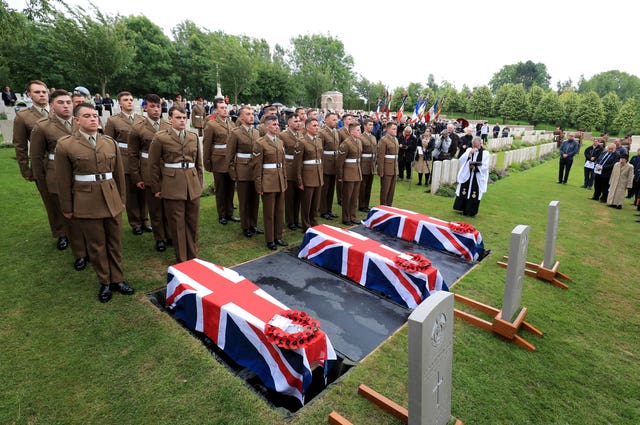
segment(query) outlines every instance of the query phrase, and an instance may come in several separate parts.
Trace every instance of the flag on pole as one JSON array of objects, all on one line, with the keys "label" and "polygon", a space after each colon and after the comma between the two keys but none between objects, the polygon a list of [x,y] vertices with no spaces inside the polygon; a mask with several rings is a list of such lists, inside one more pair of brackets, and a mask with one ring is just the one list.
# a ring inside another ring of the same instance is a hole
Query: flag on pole
[{"label": "flag on pole", "polygon": [[401,99],[401,104],[399,108],[396,117],[397,115],[397,120],[400,121],[403,115],[404,107],[406,103],[408,96],[407,92],[405,91]]},{"label": "flag on pole", "polygon": [[376,112],[376,119],[379,119],[379,115],[381,106],[382,99],[380,98],[377,99]]},{"label": "flag on pole", "polygon": [[425,119],[426,122],[430,122],[434,121],[438,110],[438,99],[436,99],[436,101],[432,107],[428,110],[426,114]]},{"label": "flag on pole", "polygon": [[445,100],[445,97],[443,97],[443,98],[438,106],[436,114],[434,120],[437,120],[439,118],[440,114],[441,111]]}]

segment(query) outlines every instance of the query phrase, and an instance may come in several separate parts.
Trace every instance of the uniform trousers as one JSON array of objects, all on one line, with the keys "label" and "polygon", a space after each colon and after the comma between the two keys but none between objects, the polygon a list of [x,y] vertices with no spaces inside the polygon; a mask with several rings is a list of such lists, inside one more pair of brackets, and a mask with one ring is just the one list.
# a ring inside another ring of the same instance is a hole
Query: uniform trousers
[{"label": "uniform trousers", "polygon": [[123,281],[123,272],[121,250],[121,228],[122,214],[119,214],[114,217],[100,218],[96,219],[86,218],[75,218],[73,223],[78,225],[86,241],[88,254],[93,268],[98,278],[99,284],[106,285]]},{"label": "uniform trousers", "polygon": [[369,208],[370,199],[373,180],[373,174],[363,174],[361,185],[360,183],[358,208],[362,209]]},{"label": "uniform trousers", "polygon": [[310,227],[318,226],[318,211],[320,203],[321,193],[321,186],[313,187],[305,186],[302,197],[301,210],[302,230],[305,231]]},{"label": "uniform trousers", "polygon": [[150,186],[146,185],[144,190],[146,203],[147,205],[154,236],[154,240],[159,241],[165,241],[169,239],[167,228],[167,224],[162,199],[155,197],[151,190]]},{"label": "uniform trousers", "polygon": [[237,186],[240,218],[241,222],[241,226],[243,230],[249,230],[257,226],[257,221],[259,206],[259,197],[255,189],[255,185],[253,181],[238,181]]},{"label": "uniform trousers", "polygon": [[335,188],[336,184],[336,175],[323,174],[323,181],[324,183],[321,190],[320,211],[321,214],[324,214],[332,212],[332,208]]},{"label": "uniform trousers", "polygon": [[396,181],[396,175],[386,175],[381,177],[380,188],[380,204],[387,206],[392,206],[394,196]]},{"label": "uniform trousers", "polygon": [[145,200],[145,195],[144,191],[138,188],[131,178],[131,174],[125,174],[126,204],[126,211],[129,224],[132,228],[140,227],[146,223],[148,223],[147,212],[147,208]]},{"label": "uniform trousers", "polygon": [[355,221],[356,219],[356,209],[358,202],[359,190],[361,181],[342,181],[342,222]]},{"label": "uniform trousers", "polygon": [[40,180],[35,181],[46,211],[52,235],[55,238],[67,236],[67,224],[61,211],[57,195],[51,194],[48,190],[46,182],[44,179]]},{"label": "uniform trousers", "polygon": [[337,203],[340,204],[342,203],[342,182],[336,180],[336,191]]},{"label": "uniform trousers", "polygon": [[282,239],[283,222],[284,192],[269,192],[262,195],[263,211],[263,218],[265,235],[265,239],[267,243]]},{"label": "uniform trousers", "polygon": [[186,200],[179,200],[163,199],[169,232],[172,238],[176,261],[180,263],[197,257],[198,249],[197,245],[198,239],[198,230],[199,216],[200,198]]},{"label": "uniform trousers", "polygon": [[594,191],[593,198],[598,199],[602,202],[606,202],[607,198],[608,198],[610,174],[605,175],[599,174],[595,174],[594,181]]},{"label": "uniform trousers", "polygon": [[285,221],[288,226],[294,225],[298,225],[300,222],[300,208],[302,195],[302,191],[298,188],[295,181],[287,181],[287,188],[285,192]]},{"label": "uniform trousers", "polygon": [[233,180],[231,178],[229,173],[225,173],[213,172],[213,177],[215,186],[216,206],[219,219],[224,218],[230,218],[233,214],[233,202],[235,185]]}]

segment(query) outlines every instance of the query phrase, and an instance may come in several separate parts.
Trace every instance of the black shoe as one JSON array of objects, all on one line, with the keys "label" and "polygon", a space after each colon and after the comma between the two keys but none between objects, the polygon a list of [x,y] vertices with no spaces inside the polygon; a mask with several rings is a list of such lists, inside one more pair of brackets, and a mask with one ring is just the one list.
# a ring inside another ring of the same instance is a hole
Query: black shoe
[{"label": "black shoe", "polygon": [[600,199],[600,203],[606,203],[606,200],[604,199]]},{"label": "black shoe", "polygon": [[234,222],[239,222],[241,221],[240,218],[233,216],[228,216],[225,218],[229,221]]},{"label": "black shoe", "polygon": [[281,246],[286,247],[284,246],[288,246],[288,243],[281,239],[279,239],[275,241],[275,244]]},{"label": "black shoe", "polygon": [[264,230],[255,226],[251,229],[254,234],[264,234]]},{"label": "black shoe", "polygon": [[302,225],[298,223],[295,223],[296,230],[297,229],[301,229],[302,227]]},{"label": "black shoe", "polygon": [[146,224],[142,226],[142,230],[149,233],[153,231],[153,230],[152,226]]},{"label": "black shoe", "polygon": [[137,236],[140,235],[142,235],[143,231],[142,227],[136,227],[132,229],[133,234]]},{"label": "black shoe", "polygon": [[615,209],[619,209],[619,210],[623,208],[621,207],[623,206],[619,205],[614,206],[617,208]]},{"label": "black shoe", "polygon": [[110,301],[112,297],[112,294],[109,285],[101,285],[98,295],[98,299],[101,303],[105,303]]},{"label": "black shoe", "polygon": [[227,219],[223,217],[220,217],[222,218],[218,218],[220,219],[218,220],[220,224],[226,225],[227,223]]},{"label": "black shoe", "polygon": [[73,266],[76,271],[80,271],[84,270],[87,266],[87,257],[81,257],[77,259],[76,259]]},{"label": "black shoe", "polygon": [[253,232],[249,229],[247,229],[243,231],[243,235],[248,238],[251,238],[253,236]]},{"label": "black shoe", "polygon": [[337,214],[330,212],[327,214],[332,218],[338,218],[339,216]]},{"label": "black shoe", "polygon": [[165,241],[161,240],[157,240],[156,243],[155,247],[156,251],[160,252],[164,252],[166,250],[166,246]]},{"label": "black shoe", "polygon": [[112,291],[117,291],[124,295],[132,295],[135,293],[135,289],[123,281],[124,282],[113,283],[109,285],[109,289]]},{"label": "black shoe", "polygon": [[342,205],[341,201],[337,201],[337,204],[341,206]]},{"label": "black shoe", "polygon": [[350,223],[354,225],[359,225],[362,223],[359,221],[355,220],[351,220],[351,222]]},{"label": "black shoe", "polygon": [[294,224],[290,224],[289,226],[288,224],[288,228],[291,230],[296,230],[297,228],[298,227]]},{"label": "black shoe", "polygon": [[562,184],[562,181],[557,181],[557,184]]},{"label": "black shoe", "polygon": [[421,186],[422,184],[423,183],[419,182],[418,181],[417,186]]},{"label": "black shoe", "polygon": [[268,249],[272,250],[276,250],[277,248],[276,244],[273,242],[268,242],[266,245]]},{"label": "black shoe", "polygon": [[64,250],[68,247],[69,243],[68,239],[66,236],[62,236],[58,238],[57,245],[57,249],[60,250]]},{"label": "black shoe", "polygon": [[598,200],[598,198],[592,197],[588,198],[586,199],[588,199],[596,201]]},{"label": "black shoe", "polygon": [[362,212],[366,212],[366,209],[364,208],[358,208],[358,211]]},{"label": "black shoe", "polygon": [[330,214],[326,213],[324,214],[322,214],[321,217],[327,220],[333,220],[333,218]]},{"label": "black shoe", "polygon": [[640,223],[640,220],[634,220],[639,223]]},{"label": "black shoe", "polygon": [[342,221],[342,224],[350,226],[351,225],[351,221]]}]

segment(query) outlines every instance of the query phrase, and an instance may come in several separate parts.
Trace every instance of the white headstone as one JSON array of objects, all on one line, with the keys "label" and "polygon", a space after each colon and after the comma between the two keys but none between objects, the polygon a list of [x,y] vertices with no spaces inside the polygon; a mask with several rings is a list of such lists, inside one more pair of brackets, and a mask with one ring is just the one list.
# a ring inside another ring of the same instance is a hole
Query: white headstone
[{"label": "white headstone", "polygon": [[450,183],[449,178],[450,177],[451,161],[449,160],[445,160],[443,161],[442,162],[441,183],[442,184],[448,184]]},{"label": "white headstone", "polygon": [[548,218],[543,266],[548,269],[552,269],[555,264],[555,256],[559,214],[559,201],[551,201],[548,208]]},{"label": "white headstone", "polygon": [[433,167],[431,179],[432,179],[431,186],[431,193],[434,194],[437,192],[441,183],[442,163],[442,161],[434,161],[433,163]]},{"label": "white headstone", "polygon": [[457,177],[460,165],[458,159],[452,159],[451,162],[450,175],[449,173],[448,182],[449,184],[453,184],[457,183]]},{"label": "white headstone", "polygon": [[409,365],[409,404],[408,408],[409,416],[408,425],[444,425],[449,421],[451,414],[452,362],[454,317],[453,313],[454,301],[454,294],[446,291],[439,291],[431,295],[416,308],[410,316],[408,325],[409,345],[408,355]]},{"label": "white headstone", "polygon": [[515,315],[520,309],[520,305],[527,252],[530,227],[526,225],[518,225],[513,230],[511,234],[506,280],[501,318],[512,323]]}]

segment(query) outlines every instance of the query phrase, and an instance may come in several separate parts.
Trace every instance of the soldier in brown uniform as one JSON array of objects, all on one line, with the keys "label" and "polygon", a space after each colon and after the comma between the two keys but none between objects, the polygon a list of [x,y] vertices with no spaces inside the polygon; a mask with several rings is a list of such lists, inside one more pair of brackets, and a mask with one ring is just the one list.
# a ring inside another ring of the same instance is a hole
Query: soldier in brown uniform
[{"label": "soldier in brown uniform", "polygon": [[268,116],[276,116],[277,118],[277,112],[278,110],[276,106],[269,105],[264,108],[263,114],[261,118],[260,119],[260,123],[257,128],[259,132],[259,137],[263,137],[267,134],[267,130],[265,125],[265,121]]},{"label": "soldier in brown uniform", "polygon": [[[127,159],[129,158],[128,145],[129,136],[133,130],[134,123],[144,123],[145,118],[134,113],[134,99],[130,92],[123,91],[118,94],[118,102],[121,112],[108,118],[104,131],[104,133],[117,141],[122,157]],[[144,190],[137,187],[135,182],[131,177],[131,172],[129,167],[125,167],[125,179],[127,199],[126,202],[126,211],[129,224],[131,227],[134,235],[141,235],[144,231],[151,232],[152,230],[148,221]]]},{"label": "soldier in brown uniform", "polygon": [[180,263],[197,257],[197,249],[200,197],[202,192],[203,174],[201,163],[202,153],[199,146],[198,138],[195,132],[186,131],[186,113],[183,107],[173,105],[168,112],[172,129],[157,131],[150,148],[149,159],[151,167],[151,189],[156,198],[162,198],[166,214],[169,232],[172,237],[176,260]]},{"label": "soldier in brown uniform", "polygon": [[342,223],[348,225],[360,223],[356,221],[356,209],[358,201],[360,183],[362,180],[362,173],[360,163],[362,152],[362,145],[359,138],[361,134],[360,125],[357,123],[348,124],[350,137],[343,141],[340,145],[336,164],[337,180],[342,182]]},{"label": "soldier in brown uniform", "polygon": [[222,224],[227,224],[228,221],[239,222],[239,218],[232,215],[233,211],[234,183],[231,179],[228,169],[228,164],[226,160],[227,152],[227,143],[229,135],[234,126],[228,116],[227,106],[223,99],[214,99],[215,120],[208,121],[205,127],[203,140],[204,160],[204,169],[213,173],[218,221]]},{"label": "soldier in brown uniform", "polygon": [[323,183],[323,174],[322,159],[323,151],[322,144],[317,136],[320,126],[318,120],[314,118],[308,118],[305,123],[305,134],[301,146],[301,154],[296,163],[296,180],[298,188],[303,190],[301,209],[302,229],[304,233],[310,227],[318,225],[318,212],[320,201],[321,190]]},{"label": "soldier in brown uniform", "polygon": [[101,286],[98,295],[99,302],[108,302],[112,295],[111,291],[117,291],[126,295],[133,295],[134,289],[124,281],[121,254],[121,223],[125,200],[125,186],[123,161],[115,140],[98,133],[99,118],[97,112],[91,104],[82,103],[74,108],[74,120],[80,129],[71,136],[67,136],[59,140],[56,147],[55,164],[60,204],[66,219],[74,219],[74,224],[78,224],[86,240],[89,256]]},{"label": "soldier in brown uniform", "polygon": [[323,179],[324,183],[322,188],[320,204],[320,216],[328,220],[339,217],[331,211],[332,209],[336,177],[336,169],[335,164],[337,151],[339,146],[339,137],[337,129],[338,119],[336,113],[328,113],[325,118],[325,125],[320,131],[318,136],[323,146]]},{"label": "soldier in brown uniform", "polygon": [[28,181],[35,181],[46,211],[52,236],[57,239],[57,248],[63,250],[67,248],[69,243],[65,233],[65,221],[55,212],[60,210],[57,201],[50,196],[45,180],[39,180],[34,177],[29,158],[29,140],[33,128],[39,120],[49,116],[49,90],[44,82],[34,79],[27,84],[26,90],[33,103],[32,107],[17,112],[13,126],[13,143],[18,164],[23,178]]},{"label": "soldier in brown uniform", "polygon": [[192,109],[191,124],[193,128],[197,129],[198,134],[199,138],[203,136],[203,129],[205,125],[205,110],[203,105],[203,101],[201,97],[198,97]]},{"label": "soldier in brown uniform", "polygon": [[284,149],[282,141],[278,139],[279,125],[277,116],[270,116],[265,119],[264,125],[267,131],[266,135],[258,140],[254,145],[252,162],[255,184],[257,193],[262,196],[263,208],[263,219],[265,231],[265,238],[268,249],[275,250],[277,245],[284,246],[289,245],[282,238],[284,193],[287,187],[286,174],[284,166]]},{"label": "soldier in brown uniform", "polygon": [[360,137],[362,145],[361,167],[362,173],[362,181],[360,187],[359,195],[358,210],[362,212],[367,212],[370,210],[369,205],[371,195],[371,191],[376,162],[377,141],[375,137],[372,133],[373,125],[373,120],[369,118],[364,120],[364,131]]},{"label": "soldier in brown uniform", "polygon": [[157,131],[171,129],[170,125],[161,119],[161,98],[155,94],[148,94],[145,98],[145,109],[147,116],[143,121],[134,123],[128,141],[128,151],[129,155],[128,166],[131,177],[137,188],[145,191],[145,199],[151,222],[155,243],[155,247],[158,252],[164,252],[171,236],[167,230],[167,222],[164,212],[162,201],[155,197],[151,189],[151,169],[149,159],[149,152],[152,141]]},{"label": "soldier in brown uniform", "polygon": [[379,140],[377,147],[377,158],[378,174],[381,180],[380,185],[380,204],[388,206],[392,206],[395,189],[396,176],[398,175],[398,163],[397,159],[399,148],[399,144],[396,136],[397,130],[397,126],[395,122],[389,121],[385,127],[386,135]]},{"label": "soldier in brown uniform", "polygon": [[72,134],[73,125],[72,102],[70,94],[64,90],[56,90],[50,95],[52,112],[47,118],[42,118],[33,129],[31,135],[31,152],[33,176],[40,181],[45,181],[49,195],[56,203],[55,219],[64,221],[64,234],[70,236],[72,253],[75,259],[74,267],[78,272],[86,268],[87,256],[86,246],[82,233],[77,226],[63,216],[58,197],[58,188],[55,170],[55,151],[57,142],[60,138]]},{"label": "soldier in brown uniform", "polygon": [[[344,141],[351,137],[348,129],[350,124],[354,122],[354,116],[349,113],[344,113],[342,119],[342,127],[338,130],[339,141],[338,146]],[[336,193],[337,201],[338,205],[342,205],[342,183],[340,180],[336,180]]]},{"label": "soldier in brown uniform", "polygon": [[294,163],[301,153],[300,145],[302,137],[300,130],[300,121],[297,115],[291,115],[287,121],[288,129],[280,133],[278,137],[283,141],[285,153],[285,164],[287,179],[287,189],[285,195],[285,221],[290,230],[295,230],[302,227],[300,224],[300,208],[302,192],[296,183],[296,176]]},{"label": "soldier in brown uniform", "polygon": [[257,227],[257,222],[259,206],[259,199],[253,179],[253,171],[250,165],[254,143],[259,139],[258,131],[253,128],[254,117],[252,108],[248,106],[242,106],[239,111],[239,117],[237,121],[240,125],[232,130],[227,143],[227,160],[230,177],[237,185],[241,225],[244,236],[251,237],[255,234],[264,234],[263,230]]}]

